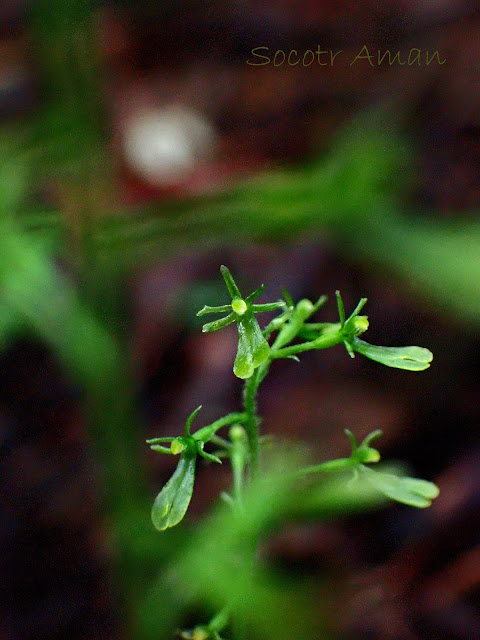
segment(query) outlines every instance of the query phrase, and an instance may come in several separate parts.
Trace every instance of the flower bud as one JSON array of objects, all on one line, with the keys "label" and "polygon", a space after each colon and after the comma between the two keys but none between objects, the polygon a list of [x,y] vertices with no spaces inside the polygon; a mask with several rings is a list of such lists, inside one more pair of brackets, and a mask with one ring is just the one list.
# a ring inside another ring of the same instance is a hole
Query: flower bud
[{"label": "flower bud", "polygon": [[297,303],[295,311],[297,315],[303,319],[307,319],[314,311],[314,305],[310,300],[306,299],[302,299]]},{"label": "flower bud", "polygon": [[246,435],[245,429],[240,425],[239,424],[235,424],[230,428],[229,433],[230,439],[233,441],[240,441],[244,439]]}]

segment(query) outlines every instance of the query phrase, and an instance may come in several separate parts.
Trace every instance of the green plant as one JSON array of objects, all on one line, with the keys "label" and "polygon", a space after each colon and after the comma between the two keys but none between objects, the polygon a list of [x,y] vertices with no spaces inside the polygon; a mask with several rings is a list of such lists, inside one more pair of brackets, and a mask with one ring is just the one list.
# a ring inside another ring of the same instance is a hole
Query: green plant
[{"label": "green plant", "polygon": [[[371,345],[359,338],[369,327],[368,317],[360,314],[367,300],[363,297],[347,319],[340,292],[336,292],[339,322],[310,322],[311,318],[327,300],[323,295],[314,303],[306,298],[295,304],[288,292],[283,291],[283,299],[271,303],[257,304],[253,301],[263,292],[263,286],[244,298],[227,267],[221,266],[221,272],[231,298],[228,304],[214,307],[205,306],[198,312],[199,316],[217,313],[226,315],[203,326],[203,331],[209,334],[236,322],[238,333],[238,347],[233,369],[235,376],[245,380],[242,411],[229,414],[191,433],[192,423],[202,407],[194,410],[187,419],[183,436],[154,438],[147,441],[153,450],[164,454],[180,456],[175,472],[155,499],[151,514],[154,526],[161,531],[174,526],[182,520],[192,497],[197,456],[201,456],[211,462],[220,463],[222,458],[229,460],[232,468],[233,485],[231,493],[223,493],[222,497],[237,518],[233,530],[242,529],[242,518],[249,522],[248,508],[244,500],[248,486],[256,487],[257,478],[262,475],[260,423],[256,403],[257,393],[273,361],[284,358],[298,360],[298,356],[305,351],[318,350],[342,344],[352,358],[358,353],[387,366],[418,372],[429,367],[433,357],[429,350],[421,347],[387,347]],[[374,431],[359,445],[351,432],[346,430],[352,449],[350,456],[312,465],[295,465],[292,460],[283,473],[283,482],[290,486],[302,486],[307,493],[313,488],[305,479],[311,475],[351,472],[350,485],[356,482],[389,499],[420,508],[428,507],[440,491],[432,482],[371,468],[380,461],[380,452],[371,446],[373,440],[382,434],[380,430]],[[225,606],[209,623],[181,633],[181,637],[193,640],[220,639],[220,633],[229,623],[230,611],[234,609],[232,602],[226,601]],[[256,315],[265,311],[280,312],[261,330]],[[229,425],[228,438],[220,437],[217,432]],[[209,454],[205,449],[207,444],[218,448]],[[194,556],[185,565],[193,568],[195,561]],[[242,540],[248,541],[249,536],[245,535]]]}]

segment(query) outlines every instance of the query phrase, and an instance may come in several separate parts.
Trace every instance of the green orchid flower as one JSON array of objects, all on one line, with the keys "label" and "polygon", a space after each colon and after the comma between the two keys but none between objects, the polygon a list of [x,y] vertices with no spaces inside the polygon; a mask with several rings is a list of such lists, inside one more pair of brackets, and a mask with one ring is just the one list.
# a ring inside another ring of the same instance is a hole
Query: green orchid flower
[{"label": "green orchid flower", "polygon": [[[172,476],[159,493],[154,502],[151,513],[152,522],[157,530],[161,531],[174,526],[182,520],[190,503],[193,491],[197,456],[201,456],[210,462],[221,463],[220,458],[205,451],[204,447],[206,443],[214,439],[218,430],[228,425],[242,423],[246,415],[242,413],[230,413],[208,425],[202,427],[192,434],[191,429],[192,422],[202,407],[198,406],[189,416],[185,424],[183,436],[154,438],[147,441],[151,449],[157,452],[170,455],[181,455],[175,471]],[[160,443],[170,443],[169,448]]]},{"label": "green orchid flower", "polygon": [[255,317],[255,313],[284,309],[286,305],[285,301],[263,304],[253,304],[253,301],[265,290],[263,285],[247,297],[243,298],[228,268],[222,265],[221,272],[231,297],[231,304],[216,307],[204,306],[196,315],[200,316],[211,313],[228,313],[223,318],[206,324],[202,327],[202,332],[213,332],[236,322],[239,336],[238,347],[233,370],[236,376],[242,379],[250,378],[253,374],[255,369],[266,361],[270,353],[270,347]]},{"label": "green orchid flower", "polygon": [[350,430],[344,430],[350,440],[352,447],[351,459],[355,460],[358,466],[354,467],[355,471],[361,477],[365,478],[371,486],[388,498],[397,502],[419,508],[429,507],[434,499],[439,495],[439,488],[432,482],[417,478],[402,476],[376,469],[365,465],[380,462],[380,452],[369,445],[372,440],[382,435],[381,430],[376,430],[368,435],[358,447],[355,437]]},{"label": "green orchid flower", "polygon": [[336,295],[340,319],[340,325],[343,335],[343,342],[350,356],[354,358],[355,352],[389,367],[413,371],[420,371],[428,368],[433,358],[431,351],[425,348],[416,346],[394,347],[376,346],[362,340],[358,337],[367,330],[369,326],[368,317],[358,315],[367,301],[366,297],[362,298],[349,318],[345,321],[345,313],[342,298],[337,290]]},{"label": "green orchid flower", "polygon": [[350,441],[352,448],[351,455],[347,458],[340,458],[305,468],[299,471],[298,475],[303,476],[316,473],[336,473],[353,470],[354,478],[364,478],[374,489],[390,499],[400,503],[419,508],[425,508],[431,505],[432,500],[439,496],[439,489],[433,482],[411,477],[398,475],[381,470],[374,469],[366,465],[378,463],[381,457],[378,450],[370,446],[372,440],[382,435],[381,430],[376,430],[370,433],[359,446],[352,432],[346,428],[345,432]]},{"label": "green orchid flower", "polygon": [[[220,463],[222,462],[218,457],[204,451],[204,445],[207,440],[190,433],[191,424],[201,408],[201,405],[191,413],[186,422],[183,436],[173,438],[165,437],[147,440],[152,450],[162,453],[174,455],[181,454],[175,472],[159,493],[154,502],[151,513],[152,522],[157,530],[161,531],[174,526],[182,520],[190,503],[193,492],[197,454],[210,461]],[[170,448],[161,445],[160,442],[170,442]],[[203,429],[198,432],[201,436]]]}]

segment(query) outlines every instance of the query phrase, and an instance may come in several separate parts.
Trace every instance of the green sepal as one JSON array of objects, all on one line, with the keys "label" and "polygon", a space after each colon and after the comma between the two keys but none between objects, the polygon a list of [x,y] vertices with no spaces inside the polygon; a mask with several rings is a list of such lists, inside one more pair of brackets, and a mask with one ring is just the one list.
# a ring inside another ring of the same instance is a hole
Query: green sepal
[{"label": "green sepal", "polygon": [[174,455],[178,455],[182,453],[188,448],[189,444],[188,440],[186,438],[182,437],[177,437],[172,441],[170,449],[171,449],[171,453]]},{"label": "green sepal", "polygon": [[359,314],[360,312],[367,302],[367,298],[361,298],[356,307],[344,324],[344,328],[347,332],[349,331],[349,327],[354,324],[355,318],[360,315]]},{"label": "green sepal", "polygon": [[203,448],[205,443],[202,441],[197,441],[196,443],[197,447],[197,451],[199,455],[200,455],[208,461],[217,463],[222,464],[222,462],[218,457],[213,454],[212,454],[205,452]]},{"label": "green sepal", "polygon": [[416,346],[396,347],[388,347],[372,345],[356,337],[352,343],[352,347],[355,351],[368,358],[390,367],[413,371],[420,371],[428,368],[433,358],[433,354],[428,349]]},{"label": "green sepal", "polygon": [[[223,318],[207,323],[202,327],[202,332],[206,333],[215,331],[223,328],[228,326],[234,322],[236,318],[236,314],[233,312]],[[231,304],[228,308],[231,309]]]},{"label": "green sepal", "polygon": [[147,443],[151,445],[152,444],[157,444],[161,442],[171,442],[176,438],[172,437],[159,437],[157,438],[147,439],[146,442]]},{"label": "green sepal", "polygon": [[258,297],[263,293],[265,287],[262,283],[262,285],[248,296],[245,300],[247,304],[250,304]]},{"label": "green sepal", "polygon": [[202,308],[202,309],[198,311],[196,315],[200,316],[212,313],[226,313],[230,311],[231,309],[231,305],[213,306],[214,307],[206,305]]},{"label": "green sepal", "polygon": [[287,306],[293,310],[295,304],[292,297],[288,291],[284,288],[282,288],[282,292],[284,299],[287,304]]},{"label": "green sepal", "polygon": [[194,483],[196,458],[194,453],[187,451],[180,458],[175,472],[157,496],[154,502],[151,512],[151,517],[153,524],[157,530],[161,531],[174,526],[182,520],[186,512],[192,496]]},{"label": "green sepal", "polygon": [[433,499],[439,495],[439,489],[434,483],[421,479],[406,477],[402,477],[392,474],[374,470],[361,464],[359,468],[359,472],[364,475],[372,486],[383,494],[391,499],[404,504],[420,508],[425,508],[430,506]]},{"label": "green sepal", "polygon": [[[360,446],[352,447],[352,457],[360,464],[375,463],[382,459],[378,450],[370,446],[372,440],[382,435],[382,431],[378,429],[369,434],[363,441]],[[345,430],[346,435],[347,435],[352,443],[355,439],[354,436],[349,430]]]},{"label": "green sepal", "polygon": [[276,301],[278,302],[259,304],[255,304],[251,305],[251,308],[254,313],[258,313],[272,311],[281,309],[285,309],[286,305],[284,301]]},{"label": "green sepal", "polygon": [[242,298],[241,294],[237,286],[229,269],[225,266],[221,264],[220,270],[228,290],[232,298]]},{"label": "green sepal", "polygon": [[344,305],[339,289],[335,292],[340,322],[340,327],[343,328],[345,323],[345,312]]},{"label": "green sepal", "polygon": [[146,440],[152,450],[164,454],[173,455],[171,449],[160,445],[159,443],[163,442],[167,442],[171,443],[176,439],[172,437],[160,437]]},{"label": "green sepal", "polygon": [[199,405],[188,417],[185,424],[184,430],[185,436],[189,437],[190,435],[190,431],[191,425],[196,416],[202,408],[202,405]]},{"label": "green sepal", "polygon": [[153,444],[155,445],[150,445],[151,450],[161,453],[165,454],[174,455],[174,454],[170,448],[165,447],[158,444]]}]

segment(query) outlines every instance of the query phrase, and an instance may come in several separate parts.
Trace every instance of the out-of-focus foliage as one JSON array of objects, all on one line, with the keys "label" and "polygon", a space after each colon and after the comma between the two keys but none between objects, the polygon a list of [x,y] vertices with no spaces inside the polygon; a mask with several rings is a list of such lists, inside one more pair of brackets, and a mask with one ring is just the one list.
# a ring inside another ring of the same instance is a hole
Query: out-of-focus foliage
[{"label": "out-of-focus foliage", "polygon": [[[312,586],[308,580],[299,580],[293,587],[291,577],[288,582],[264,562],[256,563],[258,541],[266,540],[289,522],[321,517],[331,517],[378,507],[384,505],[384,498],[365,481],[350,482],[350,473],[312,483],[309,489],[299,492],[291,474],[301,459],[290,446],[287,451],[278,451],[272,456],[262,476],[249,486],[244,495],[242,511],[233,510],[227,505],[220,507],[195,530],[183,544],[179,545],[167,568],[163,569],[149,595],[139,618],[139,637],[145,640],[155,637],[168,637],[169,631],[179,622],[183,608],[200,604],[213,611],[221,609],[226,601],[233,602],[233,621],[240,619],[255,638],[309,639],[322,617],[322,604],[312,599]],[[324,601],[325,608],[332,604]]]},{"label": "out-of-focus foliage", "polygon": [[[11,147],[4,160],[2,175],[2,216],[0,246],[1,315],[0,328],[3,342],[20,331],[33,332],[50,345],[75,378],[85,386],[91,407],[94,430],[109,478],[109,489],[116,514],[116,528],[123,540],[123,566],[128,568],[129,588],[136,584],[131,605],[140,612],[138,638],[165,637],[197,597],[207,609],[222,605],[226,594],[238,603],[238,615],[259,634],[274,638],[309,637],[314,607],[308,596],[308,585],[299,586],[295,594],[266,570],[251,569],[252,556],[240,554],[240,541],[252,540],[284,514],[291,490],[279,483],[267,482],[249,495],[248,519],[238,519],[225,509],[206,522],[184,548],[172,543],[171,552],[177,559],[152,591],[146,587],[152,567],[135,575],[140,559],[155,562],[157,555],[146,517],[143,527],[133,527],[129,504],[142,504],[143,497],[136,458],[131,394],[125,382],[125,357],[120,344],[98,314],[98,298],[80,294],[55,264],[56,256],[70,257],[63,240],[73,231],[60,212],[46,216],[22,212],[28,190],[28,155],[17,155]],[[405,151],[376,119],[367,118],[351,125],[327,157],[303,169],[283,171],[248,182],[206,202],[191,202],[167,206],[163,216],[157,208],[133,215],[119,214],[107,219],[88,219],[88,249],[94,256],[89,275],[93,288],[107,267],[112,282],[118,282],[128,269],[158,255],[166,255],[181,246],[197,246],[208,238],[208,246],[265,238],[283,241],[301,232],[327,233],[341,240],[339,247],[346,252],[378,261],[407,278],[410,284],[443,308],[475,321],[479,298],[478,224],[443,225],[402,216],[393,178],[405,165]],[[297,517],[326,516],[376,504],[379,496],[366,488],[354,497],[342,487],[327,484],[289,505]],[[241,565],[235,568],[237,579],[232,581],[232,561],[239,556]]]},{"label": "out-of-focus foliage", "polygon": [[[379,111],[366,114],[350,123],[326,156],[300,169],[282,170],[248,181],[214,197],[147,208],[132,212],[119,212],[107,218],[90,220],[98,260],[120,272],[160,255],[165,255],[184,247],[224,246],[230,242],[266,239],[283,242],[295,235],[304,233],[333,236],[337,239],[339,249],[347,254],[378,263],[407,281],[409,286],[447,312],[470,322],[477,322],[480,293],[477,284],[480,273],[479,244],[480,226],[471,215],[463,221],[444,222],[403,212],[399,192],[405,187],[412,168],[412,160],[403,138],[392,130],[389,113]],[[60,239],[57,230],[67,223],[57,213],[48,215],[29,213],[23,220],[26,229],[32,231],[42,229]]]}]

